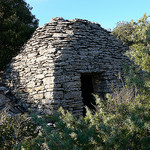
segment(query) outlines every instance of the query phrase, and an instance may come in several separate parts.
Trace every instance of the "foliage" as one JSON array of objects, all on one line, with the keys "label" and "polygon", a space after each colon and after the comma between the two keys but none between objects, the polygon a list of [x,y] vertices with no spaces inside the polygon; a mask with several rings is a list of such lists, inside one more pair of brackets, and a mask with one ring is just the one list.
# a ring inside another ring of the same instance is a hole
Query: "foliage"
[{"label": "foliage", "polygon": [[31,14],[31,10],[32,8],[23,0],[0,0],[0,70],[10,61],[13,56],[15,56],[20,49],[21,46],[29,39],[31,35],[37,27],[38,25],[38,21],[35,17],[35,16]]},{"label": "foliage", "polygon": [[132,21],[132,23],[135,29],[135,31],[133,35],[134,39],[134,44],[131,45],[130,50],[131,48],[130,52],[130,56],[133,60],[134,59],[135,64],[140,66],[143,71],[145,71],[150,72],[150,44],[149,46],[150,42],[150,40],[149,36],[150,38],[149,32],[150,34],[150,22],[148,20],[149,16],[146,16],[146,14],[143,14],[145,15],[136,22]]},{"label": "foliage", "polygon": [[[139,78],[140,83],[141,81],[143,82],[141,85],[143,92],[149,96],[150,96],[150,45],[149,47],[150,41],[149,35],[150,31],[150,23],[147,21],[149,16],[145,16],[147,15],[145,13],[144,16],[136,22],[132,21],[133,24],[135,28],[134,37],[134,45],[133,43],[130,47],[130,49],[127,53],[127,54],[134,62],[138,67],[136,67],[136,72],[140,73],[139,74]],[[135,76],[135,72],[134,71],[131,75],[130,72],[128,78],[126,79],[130,79],[131,76]]]},{"label": "foliage", "polygon": [[128,22],[122,21],[123,22],[118,22],[116,27],[113,29],[112,33],[115,37],[119,39],[125,44],[129,46],[133,44],[133,36],[132,36],[135,30],[134,26],[130,23],[132,22]]},{"label": "foliage", "polygon": [[[136,21],[131,20],[131,22],[124,23],[120,24],[116,27],[112,33],[113,33],[113,35],[120,39],[129,46],[129,51],[127,52],[127,56],[129,56],[132,61],[133,59],[134,64],[129,66],[126,66],[125,70],[128,75],[126,79],[126,84],[138,88],[139,92],[145,92],[140,94],[145,94],[150,96],[150,22],[148,21],[149,15],[148,17],[145,13],[144,16],[138,20]],[[124,38],[126,38],[126,42],[125,40]],[[126,34],[123,33],[126,32]]]},{"label": "foliage", "polygon": [[23,115],[19,114],[14,116],[9,114],[7,110],[8,109],[4,109],[0,114],[0,148],[2,148],[8,150],[12,149],[14,145],[19,143],[19,142],[27,137],[32,137],[34,134],[36,127],[31,121],[31,118],[27,117],[27,115],[25,114]]},{"label": "foliage", "polygon": [[[134,149],[138,150],[145,149],[150,149],[150,122],[149,124],[150,116],[150,101],[148,100],[143,101],[143,99],[141,100],[140,96],[136,94],[134,90],[125,88],[119,91],[114,91],[114,95],[107,95],[108,100],[105,105],[97,96],[96,99],[96,113],[91,112],[88,108],[86,108],[87,112],[85,117],[78,118],[65,111],[61,108],[58,113],[52,116],[47,117],[47,121],[44,118],[35,117],[34,121],[41,122],[41,131],[36,138],[24,140],[20,143],[20,148],[27,150],[34,149],[41,150],[39,149],[66,150],[71,150],[69,149],[78,150],[100,150],[123,150]],[[53,126],[48,126],[48,121],[53,122]]]}]

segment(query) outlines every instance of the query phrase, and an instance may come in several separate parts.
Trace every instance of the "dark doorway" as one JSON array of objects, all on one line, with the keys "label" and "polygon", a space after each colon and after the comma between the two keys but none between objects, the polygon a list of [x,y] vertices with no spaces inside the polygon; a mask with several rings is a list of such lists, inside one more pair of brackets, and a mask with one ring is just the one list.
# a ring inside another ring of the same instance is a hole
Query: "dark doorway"
[{"label": "dark doorway", "polygon": [[[95,106],[94,108],[95,103],[95,99],[93,95],[91,94],[94,93],[93,85],[92,80],[92,75],[86,74],[82,74],[81,77],[81,88],[83,100],[84,105],[88,107],[90,108],[88,109],[95,110]],[[83,114],[85,117],[86,112],[85,108],[84,109]]]}]

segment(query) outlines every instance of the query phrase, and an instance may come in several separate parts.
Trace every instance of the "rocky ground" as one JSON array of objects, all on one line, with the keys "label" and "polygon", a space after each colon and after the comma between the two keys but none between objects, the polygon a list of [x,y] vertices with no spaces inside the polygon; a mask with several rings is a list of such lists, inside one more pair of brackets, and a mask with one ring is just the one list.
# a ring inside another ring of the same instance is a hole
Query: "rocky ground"
[{"label": "rocky ground", "polygon": [[24,109],[18,104],[17,103],[16,99],[15,98],[7,87],[6,88],[2,82],[1,77],[2,72],[0,72],[0,111],[4,109],[5,107],[9,112],[11,114],[24,113]]}]

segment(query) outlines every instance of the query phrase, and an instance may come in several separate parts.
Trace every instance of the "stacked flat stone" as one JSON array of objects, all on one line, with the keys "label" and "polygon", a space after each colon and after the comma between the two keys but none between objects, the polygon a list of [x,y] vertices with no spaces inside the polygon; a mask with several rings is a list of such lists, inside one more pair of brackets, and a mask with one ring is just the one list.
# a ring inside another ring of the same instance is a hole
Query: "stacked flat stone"
[{"label": "stacked flat stone", "polygon": [[8,64],[5,72],[3,75],[3,81],[7,85],[18,100],[19,103],[34,110],[50,114],[53,110],[57,110],[61,106],[70,111],[75,115],[82,115],[83,107],[81,85],[81,74],[92,74],[93,78],[94,93],[100,95],[104,95],[111,92],[111,87],[122,87],[121,83],[118,77],[118,73],[122,71],[123,63],[128,60],[124,54],[128,47],[123,46],[121,41],[112,36],[108,31],[102,28],[99,24],[90,22],[86,20],[77,19],[71,20],[66,20],[56,17],[51,20],[51,22],[44,25],[36,30],[29,41],[24,46],[18,55],[12,59],[12,61]]}]

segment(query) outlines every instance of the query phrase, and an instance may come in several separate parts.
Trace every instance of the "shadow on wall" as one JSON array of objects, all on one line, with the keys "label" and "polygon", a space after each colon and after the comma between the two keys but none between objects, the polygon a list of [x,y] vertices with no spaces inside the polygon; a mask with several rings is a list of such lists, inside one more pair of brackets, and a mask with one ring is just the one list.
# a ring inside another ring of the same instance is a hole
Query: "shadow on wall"
[{"label": "shadow on wall", "polygon": [[29,94],[28,93],[27,91],[26,93],[25,84],[25,80],[21,79],[20,80],[20,75],[18,71],[19,70],[14,69],[13,65],[11,63],[14,62],[15,62],[15,58],[13,58],[10,64],[9,63],[6,67],[6,70],[4,72],[1,76],[2,76],[2,82],[4,85],[5,86],[11,91],[12,96],[14,96],[14,100],[16,100],[12,103],[14,103],[14,107],[16,107],[17,105],[18,112],[20,108],[20,112],[26,112],[28,109],[29,108],[24,101],[24,99],[27,99]]}]

